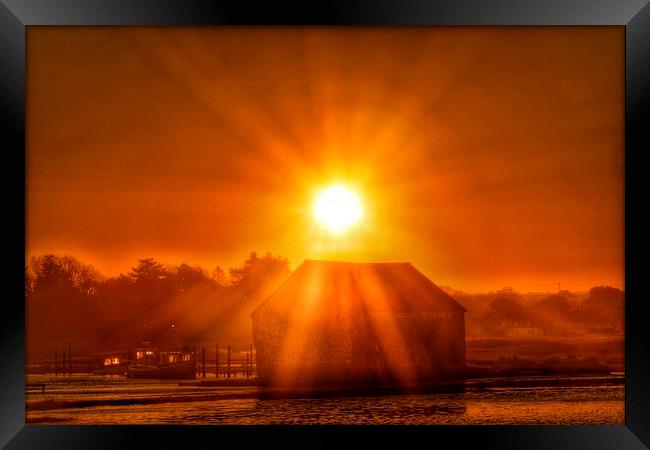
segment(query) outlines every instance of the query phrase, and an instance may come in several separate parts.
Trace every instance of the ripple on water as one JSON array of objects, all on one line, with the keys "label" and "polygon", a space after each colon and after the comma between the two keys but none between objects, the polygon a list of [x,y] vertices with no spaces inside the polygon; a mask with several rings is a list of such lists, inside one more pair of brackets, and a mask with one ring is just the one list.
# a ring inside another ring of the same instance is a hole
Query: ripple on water
[{"label": "ripple on water", "polygon": [[[188,401],[172,403],[164,402],[147,404],[105,405],[39,410],[28,410],[26,419],[28,423],[123,424],[415,424],[624,424],[624,386],[601,386],[469,389],[463,393],[296,399],[255,399],[255,387],[241,388],[213,388],[179,387],[177,383],[144,381],[135,383],[130,380],[80,377],[72,380],[51,379],[44,393],[28,393],[28,402],[96,399],[135,398],[188,395]],[[218,399],[195,401],[189,395],[208,393],[213,396],[221,392],[225,395],[238,394],[248,398]]]}]

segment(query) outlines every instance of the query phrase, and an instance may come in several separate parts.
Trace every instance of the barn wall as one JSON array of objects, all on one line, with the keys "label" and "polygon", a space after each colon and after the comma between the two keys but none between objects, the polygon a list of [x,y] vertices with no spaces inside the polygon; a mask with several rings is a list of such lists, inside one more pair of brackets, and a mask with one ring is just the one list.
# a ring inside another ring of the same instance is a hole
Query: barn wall
[{"label": "barn wall", "polygon": [[406,373],[418,378],[434,377],[451,372],[465,365],[465,333],[463,312],[442,313],[434,312],[365,316],[345,328],[340,322],[326,321],[314,322],[308,330],[299,330],[289,325],[285,311],[259,311],[253,318],[253,335],[258,357],[258,370],[261,378],[275,384],[309,384],[321,382],[372,380],[379,382],[394,382]]}]

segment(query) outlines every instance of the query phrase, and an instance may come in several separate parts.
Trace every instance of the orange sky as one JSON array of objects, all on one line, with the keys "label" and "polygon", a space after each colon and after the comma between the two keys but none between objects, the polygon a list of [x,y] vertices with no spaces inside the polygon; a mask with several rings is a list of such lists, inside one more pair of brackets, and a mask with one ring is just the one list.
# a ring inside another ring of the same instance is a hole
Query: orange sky
[{"label": "orange sky", "polygon": [[[106,275],[129,271],[139,257],[151,256],[169,263],[188,262],[210,268],[240,264],[250,251],[278,253],[289,258],[294,267],[304,259],[411,262],[437,283],[472,292],[512,286],[519,290],[553,291],[561,281],[563,289],[585,290],[594,285],[623,286],[624,27],[362,28],[186,28],[28,27],[26,254],[69,254],[94,265]],[[359,190],[367,210],[363,224],[337,240],[324,235],[311,220],[311,200],[317,189],[332,181],[341,181]]]}]

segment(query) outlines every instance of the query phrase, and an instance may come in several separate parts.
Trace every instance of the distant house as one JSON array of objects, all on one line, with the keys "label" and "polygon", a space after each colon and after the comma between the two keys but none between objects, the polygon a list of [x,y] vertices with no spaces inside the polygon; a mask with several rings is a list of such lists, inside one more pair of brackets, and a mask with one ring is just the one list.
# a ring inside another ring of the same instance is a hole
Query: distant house
[{"label": "distant house", "polygon": [[252,313],[253,338],[257,353],[258,374],[263,383],[273,385],[302,385],[368,383],[391,384],[412,383],[454,373],[465,366],[465,309],[409,263],[354,263],[319,261],[305,261],[273,294]]}]

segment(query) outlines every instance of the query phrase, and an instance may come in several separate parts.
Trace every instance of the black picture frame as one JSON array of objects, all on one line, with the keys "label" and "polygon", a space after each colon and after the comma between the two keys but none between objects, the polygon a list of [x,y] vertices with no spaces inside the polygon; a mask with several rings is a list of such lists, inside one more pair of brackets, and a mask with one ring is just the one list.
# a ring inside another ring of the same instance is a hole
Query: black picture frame
[{"label": "black picture frame", "polygon": [[[362,434],[363,438],[388,444],[404,442],[402,434],[409,433],[409,443],[424,438],[429,443],[445,440],[462,447],[470,443],[485,448],[511,448],[634,449],[650,447],[650,341],[647,325],[647,296],[644,290],[645,268],[643,262],[648,253],[647,219],[643,216],[648,203],[643,194],[647,187],[650,148],[648,106],[650,95],[650,9],[647,0],[469,0],[455,1],[407,0],[360,0],[304,2],[295,5],[272,2],[181,0],[0,0],[0,104],[4,157],[9,160],[3,166],[6,242],[11,243],[5,280],[3,308],[0,401],[2,420],[0,426],[0,444],[9,448],[128,448],[145,438],[149,447],[162,444],[163,448],[192,445],[187,441],[205,440],[208,445],[217,445],[227,437],[248,442],[253,431],[268,443],[310,445],[330,445]],[[625,257],[626,327],[625,426],[442,426],[420,427],[236,427],[158,426],[49,426],[25,425],[25,318],[24,307],[25,215],[25,49],[26,27],[33,25],[390,25],[394,26],[463,25],[604,25],[625,27]]]}]

